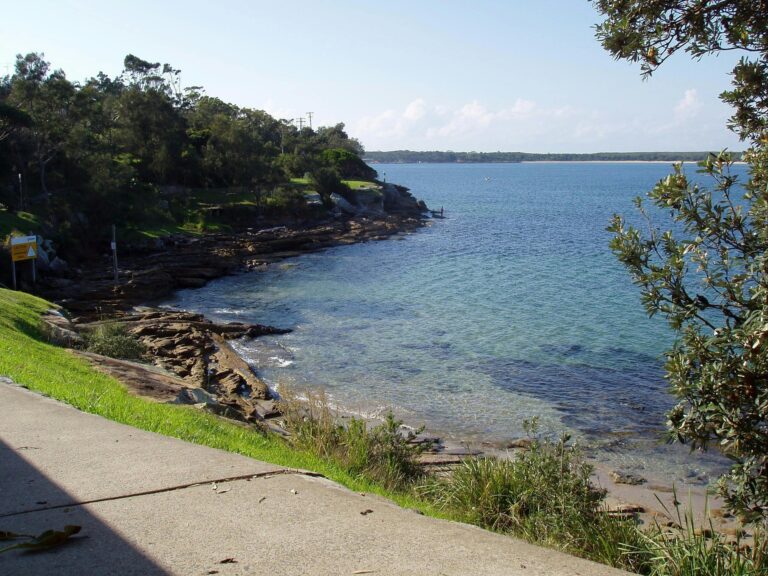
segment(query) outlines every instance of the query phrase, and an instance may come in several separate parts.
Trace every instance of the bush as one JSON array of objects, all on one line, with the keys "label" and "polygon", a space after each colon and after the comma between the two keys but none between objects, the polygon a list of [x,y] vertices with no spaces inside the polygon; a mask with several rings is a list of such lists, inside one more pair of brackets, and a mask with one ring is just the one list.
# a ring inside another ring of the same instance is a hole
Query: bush
[{"label": "bush", "polygon": [[[626,554],[627,545],[639,547],[642,541],[640,532],[632,521],[612,517],[607,514],[603,505],[605,490],[597,489],[590,481],[592,467],[585,462],[579,449],[568,444],[568,435],[556,441],[534,438],[529,450],[512,459],[482,458],[465,460],[450,476],[424,486],[424,494],[441,508],[458,513],[467,522],[498,531],[510,533],[530,541],[610,565],[632,570],[639,568],[639,559]],[[536,433],[536,419],[524,424],[531,435]]]},{"label": "bush", "polygon": [[136,360],[141,359],[145,352],[144,346],[126,330],[125,326],[117,322],[108,322],[100,325],[84,334],[85,347],[87,351],[109,357],[123,359]]},{"label": "bush", "polygon": [[637,564],[643,568],[643,573],[653,576],[751,576],[768,574],[768,543],[760,530],[754,532],[752,545],[742,544],[738,538],[735,542],[728,542],[723,535],[716,532],[710,519],[708,529],[696,529],[691,511],[682,511],[679,502],[675,508],[676,523],[673,528],[664,528],[656,524],[649,530],[641,533],[641,539],[632,546],[626,546],[628,556],[633,558]]},{"label": "bush", "polygon": [[291,442],[297,447],[334,461],[352,474],[363,476],[391,490],[405,490],[425,475],[417,460],[423,448],[410,442],[415,436],[415,432],[401,433],[401,423],[390,411],[382,423],[371,427],[364,419],[352,417],[345,424],[341,422],[322,393],[309,393],[307,400],[300,400],[290,393],[285,393],[280,405],[286,427],[291,434]]},{"label": "bush", "polygon": [[557,441],[534,439],[529,451],[520,454],[514,459],[481,458],[465,460],[448,479],[439,480],[425,487],[425,494],[442,508],[457,511],[473,524],[499,531],[510,532],[528,539],[582,554],[585,549],[597,545],[595,527],[603,525],[608,519],[601,509],[605,492],[594,487],[589,480],[593,468],[584,461],[579,450],[567,444],[568,437],[564,436]]}]

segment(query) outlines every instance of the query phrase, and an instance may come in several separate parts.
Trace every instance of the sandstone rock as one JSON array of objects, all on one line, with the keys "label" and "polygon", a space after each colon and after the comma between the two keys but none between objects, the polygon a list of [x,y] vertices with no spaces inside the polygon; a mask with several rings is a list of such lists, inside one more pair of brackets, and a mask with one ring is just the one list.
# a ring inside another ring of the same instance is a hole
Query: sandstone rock
[{"label": "sandstone rock", "polygon": [[220,403],[217,398],[201,388],[184,388],[179,393],[174,403],[187,404],[196,404],[216,405]]},{"label": "sandstone rock", "polygon": [[255,412],[259,419],[264,420],[279,417],[281,414],[277,407],[276,403],[272,400],[258,400],[253,402]]},{"label": "sandstone rock", "polygon": [[70,348],[79,347],[82,343],[82,338],[74,329],[72,323],[57,310],[53,309],[41,316],[41,328],[51,343],[56,345]]},{"label": "sandstone rock", "polygon": [[518,438],[507,443],[506,448],[508,449],[512,449],[529,450],[533,444],[533,440],[530,438]]},{"label": "sandstone rock", "polygon": [[645,509],[643,506],[635,504],[619,504],[609,511],[614,512],[621,514],[629,514],[644,513]]},{"label": "sandstone rock", "polygon": [[349,214],[358,214],[359,208],[355,206],[348,201],[343,197],[335,192],[330,195],[330,199],[334,206],[343,212]]},{"label": "sandstone rock", "polygon": [[55,257],[50,263],[49,268],[51,273],[58,274],[65,274],[69,272],[70,268],[67,262],[57,257]]},{"label": "sandstone rock", "polygon": [[198,346],[192,345],[180,345],[182,346],[177,346],[172,350],[172,354],[177,357],[184,358],[188,358],[199,355],[201,351]]},{"label": "sandstone rock", "polygon": [[215,355],[218,364],[225,367],[235,373],[243,379],[250,390],[251,397],[255,399],[270,399],[271,395],[268,386],[253,373],[247,363],[237,355],[221,336],[214,334],[213,339],[218,349]]},{"label": "sandstone rock", "polygon": [[611,471],[609,475],[612,480],[617,484],[638,485],[646,483],[647,481],[646,479],[640,476],[630,473],[619,471]]}]

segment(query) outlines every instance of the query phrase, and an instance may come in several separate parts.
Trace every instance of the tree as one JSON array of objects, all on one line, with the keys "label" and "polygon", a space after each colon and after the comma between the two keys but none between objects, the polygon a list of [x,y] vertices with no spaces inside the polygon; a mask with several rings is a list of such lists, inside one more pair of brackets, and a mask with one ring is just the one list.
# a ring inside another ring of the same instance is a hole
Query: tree
[{"label": "tree", "polygon": [[695,58],[735,49],[745,54],[731,73],[733,88],[720,96],[735,108],[729,126],[752,146],[743,156],[749,166],[749,180],[741,184],[731,172],[733,157],[723,151],[700,164],[700,172],[712,179],[712,190],[691,183],[679,165],[647,195],[654,206],[671,214],[672,226],[662,233],[639,198],[636,202],[649,227],[643,232],[615,215],[609,229],[614,235],[610,246],[641,289],[643,302],[649,315],[660,314],[666,317],[679,338],[667,355],[666,375],[678,402],[668,415],[668,426],[674,438],[701,449],[716,444],[733,462],[730,472],[718,484],[728,506],[750,521],[768,521],[768,258],[768,137],[768,8],[765,3],[748,0],[592,0],[606,19],[596,27],[598,40],[617,58],[639,63],[646,78],[674,53],[683,50]]},{"label": "tree", "polygon": [[44,60],[44,54],[29,53],[25,56],[17,55],[16,69],[6,103],[16,107],[28,116],[29,120],[27,127],[22,131],[26,133],[26,149],[22,156],[28,156],[38,173],[41,191],[48,196],[48,166],[59,157],[71,126],[71,118],[69,110],[77,88],[68,81],[63,71],[57,70],[50,72],[50,64]]},{"label": "tree", "polygon": [[371,180],[377,177],[377,172],[369,166],[356,154],[344,148],[330,148],[323,151],[320,156],[324,166],[336,170],[342,178],[349,179],[354,179]]}]

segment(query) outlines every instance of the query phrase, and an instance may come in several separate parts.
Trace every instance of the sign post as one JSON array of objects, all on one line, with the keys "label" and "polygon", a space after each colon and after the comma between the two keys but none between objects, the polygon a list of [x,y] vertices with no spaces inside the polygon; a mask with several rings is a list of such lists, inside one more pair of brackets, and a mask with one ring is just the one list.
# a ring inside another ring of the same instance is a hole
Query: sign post
[{"label": "sign post", "polygon": [[10,241],[12,265],[12,275],[14,291],[17,287],[16,276],[16,262],[30,260],[32,261],[32,272],[33,282],[36,282],[36,270],[35,261],[38,253],[37,236],[36,235],[24,236],[12,237]]},{"label": "sign post", "polygon": [[113,268],[114,284],[117,285],[118,283],[118,267],[117,252],[116,233],[116,229],[115,225],[112,225],[112,235],[111,248],[113,256]]}]

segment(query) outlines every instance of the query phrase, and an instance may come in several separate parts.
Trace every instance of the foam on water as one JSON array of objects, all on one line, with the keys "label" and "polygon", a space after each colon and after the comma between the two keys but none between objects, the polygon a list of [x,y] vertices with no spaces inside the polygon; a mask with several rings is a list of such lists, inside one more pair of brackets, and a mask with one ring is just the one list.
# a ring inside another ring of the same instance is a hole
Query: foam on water
[{"label": "foam on water", "polygon": [[670,170],[666,164],[510,164],[502,165],[389,165],[381,167],[390,179],[407,185],[433,208],[445,207],[448,218],[403,239],[341,247],[270,266],[266,270],[220,279],[199,290],[182,291],[170,303],[224,320],[248,321],[292,328],[293,333],[238,343],[237,350],[274,386],[322,386],[336,403],[355,413],[374,414],[389,406],[410,425],[421,425],[455,439],[505,441],[523,435],[522,421],[537,415],[544,430],[569,432],[587,446],[596,458],[633,471],[675,479],[705,478],[724,464],[714,456],[691,456],[685,448],[660,444],[665,414],[674,401],[664,390],[661,356],[674,337],[661,319],[648,320],[639,302],[639,293],[607,247],[609,234],[604,230],[613,212],[633,215],[632,198],[649,189]]}]

